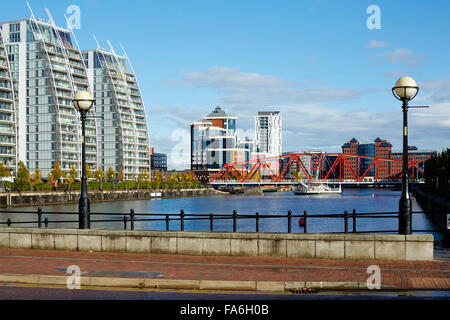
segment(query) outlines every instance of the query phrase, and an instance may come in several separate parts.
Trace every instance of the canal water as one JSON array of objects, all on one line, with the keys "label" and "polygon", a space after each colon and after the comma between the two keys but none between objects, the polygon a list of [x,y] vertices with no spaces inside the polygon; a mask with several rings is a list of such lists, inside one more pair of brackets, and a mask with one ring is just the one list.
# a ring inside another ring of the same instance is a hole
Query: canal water
[{"label": "canal water", "polygon": [[[311,217],[308,220],[308,233],[344,232],[344,218],[313,218],[312,216],[320,214],[343,214],[346,209],[350,213],[355,209],[360,213],[387,212],[397,212],[401,192],[385,189],[361,189],[344,189],[342,195],[320,195],[300,196],[289,192],[283,193],[269,193],[249,195],[224,195],[216,196],[115,202],[91,203],[91,213],[115,213],[128,214],[132,208],[137,213],[170,214],[178,214],[182,208],[188,214],[221,214],[232,215],[234,209],[242,215],[259,213],[261,215],[286,215],[290,209],[294,215],[301,215],[306,210]],[[362,218],[357,220],[357,231],[374,231],[379,230],[397,232],[398,226],[398,218]],[[42,206],[43,212],[65,212],[59,215],[44,215],[51,221],[77,221],[78,204],[62,205]],[[15,222],[19,221],[36,220],[37,214],[30,215],[15,212],[19,211],[36,212],[38,207],[3,209],[9,213],[0,213],[0,222],[5,222],[8,218]],[[260,219],[260,232],[287,232],[287,219]],[[124,227],[120,217],[108,216],[97,216],[93,215],[90,220],[100,220],[117,219],[117,222],[102,222],[92,223],[92,229],[120,230]],[[433,225],[425,214],[413,214],[413,230],[433,230]],[[165,230],[165,221],[140,221],[135,224],[135,230]],[[185,224],[185,231],[209,231],[210,226],[209,220],[193,221],[187,220]],[[255,232],[255,219],[239,219],[237,228],[239,232]],[[214,225],[214,231],[221,231],[228,232],[233,230],[232,220],[215,220]],[[78,223],[50,223],[49,228],[78,228]],[[305,232],[298,224],[298,217],[292,222],[292,232],[299,233]],[[170,230],[180,230],[180,221],[171,221]],[[413,211],[422,211],[413,197]],[[353,231],[352,218],[349,218],[349,231]],[[19,227],[27,225],[13,225]]]}]

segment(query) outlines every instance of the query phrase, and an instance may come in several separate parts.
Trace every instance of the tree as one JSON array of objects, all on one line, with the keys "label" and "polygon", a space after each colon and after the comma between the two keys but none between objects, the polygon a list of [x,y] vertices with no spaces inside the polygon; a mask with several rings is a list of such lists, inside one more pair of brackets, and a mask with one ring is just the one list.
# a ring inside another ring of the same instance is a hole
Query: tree
[{"label": "tree", "polygon": [[65,180],[64,182],[69,186],[69,190],[77,178],[78,177],[78,173],[76,168],[74,167],[76,166],[72,166],[71,170],[65,175]]},{"label": "tree", "polygon": [[105,175],[103,170],[101,167],[96,170],[94,174],[94,179],[95,177],[96,181],[100,183],[100,190],[103,191],[103,186],[102,184],[105,177]]},{"label": "tree", "polygon": [[0,178],[7,178],[11,176],[11,171],[7,168],[6,167],[3,163],[0,163]]},{"label": "tree", "polygon": [[32,174],[31,179],[31,183],[33,186],[38,184],[42,183],[42,172],[38,165],[37,167],[36,165],[35,172]]},{"label": "tree", "polygon": [[60,181],[61,179],[64,175],[63,171],[61,169],[59,162],[55,162],[53,170],[51,172],[52,175],[55,180],[56,181]]},{"label": "tree", "polygon": [[162,186],[163,178],[161,173],[157,170],[156,170],[152,172],[152,180],[153,186],[157,188],[161,188]]},{"label": "tree", "polygon": [[103,180],[105,176],[104,172],[103,172],[102,168],[99,168],[94,174],[94,178],[95,178],[97,182],[101,183]]},{"label": "tree", "polygon": [[30,190],[31,186],[30,179],[30,174],[28,169],[22,161],[20,161],[18,171],[14,181],[15,186],[18,191]]},{"label": "tree", "polygon": [[149,174],[147,170],[146,170],[143,172],[139,173],[138,178],[138,182],[140,182],[149,181],[150,179],[150,178]]},{"label": "tree", "polygon": [[110,166],[107,172],[106,177],[108,182],[113,182],[116,176],[116,174],[113,168],[111,167]]},{"label": "tree", "polygon": [[54,186],[56,181],[57,181],[50,172],[47,182],[47,184],[48,184],[52,186]]},{"label": "tree", "polygon": [[91,179],[93,175],[92,176],[92,171],[90,165],[88,164],[86,164],[86,175],[87,179]]},{"label": "tree", "polygon": [[123,167],[121,167],[118,174],[118,177],[117,177],[119,181],[123,182],[125,180],[125,176]]}]

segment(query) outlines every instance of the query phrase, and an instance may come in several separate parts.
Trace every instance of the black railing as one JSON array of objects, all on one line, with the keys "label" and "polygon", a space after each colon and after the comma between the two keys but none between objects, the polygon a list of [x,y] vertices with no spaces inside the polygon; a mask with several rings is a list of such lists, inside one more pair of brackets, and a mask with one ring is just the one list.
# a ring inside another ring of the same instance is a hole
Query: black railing
[{"label": "black railing", "polygon": [[[214,233],[214,222],[220,220],[232,220],[232,232],[238,232],[239,220],[247,219],[253,219],[255,222],[255,232],[259,234],[260,230],[261,220],[270,219],[284,219],[286,222],[286,233],[292,233],[292,224],[294,219],[299,219],[299,227],[303,228],[303,233],[308,233],[308,222],[312,219],[342,219],[345,234],[350,233],[392,233],[399,230],[377,230],[367,231],[357,230],[357,219],[399,219],[398,212],[357,213],[354,209],[350,214],[347,210],[342,214],[308,214],[307,210],[300,214],[293,214],[292,211],[288,211],[287,215],[263,215],[259,213],[252,215],[245,214],[241,215],[235,210],[231,214],[185,214],[185,210],[181,210],[179,214],[166,214],[156,213],[152,214],[144,213],[137,213],[132,209],[126,216],[121,213],[91,213],[91,217],[99,216],[99,219],[91,219],[91,223],[123,223],[123,230],[135,230],[136,222],[165,222],[165,231],[175,231],[170,229],[170,223],[174,221],[180,221],[179,231],[185,231],[185,221],[200,221],[209,220],[209,231]],[[78,220],[49,220],[49,218],[43,216],[70,215],[78,215],[78,213],[70,212],[44,212],[40,207],[37,212],[17,211],[0,212],[0,214],[14,214],[35,215],[36,219],[32,221],[12,221],[10,217],[4,222],[0,222],[0,226],[5,226],[10,227],[16,225],[34,225],[41,229],[43,227],[48,228],[49,224],[73,224],[78,223]],[[436,230],[414,230],[414,232],[436,232]],[[349,233],[349,220],[352,219],[352,229]],[[115,217],[108,219],[101,219],[102,216]],[[423,214],[423,212],[412,212],[415,214]]]}]

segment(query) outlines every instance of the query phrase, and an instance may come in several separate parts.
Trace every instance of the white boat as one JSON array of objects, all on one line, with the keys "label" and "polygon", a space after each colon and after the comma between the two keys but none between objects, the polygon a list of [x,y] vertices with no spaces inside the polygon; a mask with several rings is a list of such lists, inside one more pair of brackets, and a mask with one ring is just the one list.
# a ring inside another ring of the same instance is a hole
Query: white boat
[{"label": "white boat", "polygon": [[300,184],[296,186],[295,185],[294,192],[296,195],[307,195],[330,194],[342,194],[342,189],[340,184],[339,183],[339,187],[332,187],[327,184],[320,182],[300,182]]}]

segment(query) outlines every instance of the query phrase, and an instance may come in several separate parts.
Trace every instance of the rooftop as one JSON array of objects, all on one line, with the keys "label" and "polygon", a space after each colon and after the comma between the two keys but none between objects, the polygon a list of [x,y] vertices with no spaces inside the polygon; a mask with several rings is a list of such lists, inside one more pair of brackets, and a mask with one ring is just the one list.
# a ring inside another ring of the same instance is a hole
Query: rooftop
[{"label": "rooftop", "polygon": [[217,106],[214,111],[209,114],[206,118],[224,118],[228,117],[228,116],[224,110],[219,106]]}]

